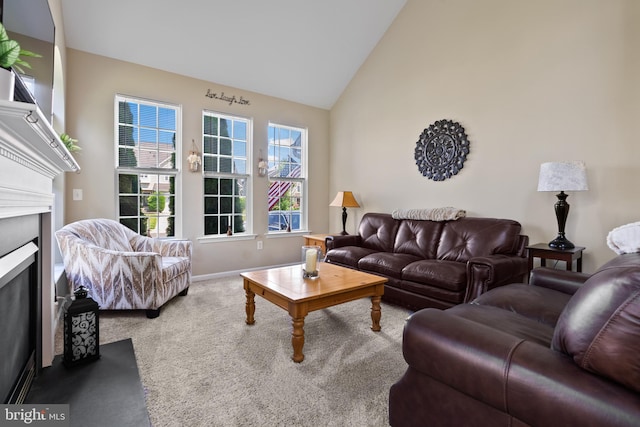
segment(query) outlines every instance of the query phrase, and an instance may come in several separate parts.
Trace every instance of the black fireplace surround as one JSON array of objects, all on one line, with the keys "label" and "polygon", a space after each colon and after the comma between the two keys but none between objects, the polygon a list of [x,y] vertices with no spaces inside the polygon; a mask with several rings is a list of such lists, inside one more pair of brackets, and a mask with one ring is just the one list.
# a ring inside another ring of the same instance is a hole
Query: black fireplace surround
[{"label": "black fireplace surround", "polygon": [[[42,320],[40,249],[40,215],[29,215],[18,217],[0,219],[0,262],[4,261],[3,266],[0,270],[0,341],[0,397],[3,403],[22,403],[37,372],[42,364],[41,357]],[[9,268],[3,267],[10,258],[13,262]]]}]

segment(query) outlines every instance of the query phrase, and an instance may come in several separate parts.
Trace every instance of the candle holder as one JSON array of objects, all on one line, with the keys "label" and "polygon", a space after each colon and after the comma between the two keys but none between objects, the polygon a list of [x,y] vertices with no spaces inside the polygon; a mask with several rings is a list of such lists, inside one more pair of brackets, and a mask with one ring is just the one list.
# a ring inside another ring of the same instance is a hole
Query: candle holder
[{"label": "candle holder", "polygon": [[319,277],[318,265],[321,260],[322,251],[320,246],[302,246],[301,254],[303,278],[306,279],[315,279]]}]

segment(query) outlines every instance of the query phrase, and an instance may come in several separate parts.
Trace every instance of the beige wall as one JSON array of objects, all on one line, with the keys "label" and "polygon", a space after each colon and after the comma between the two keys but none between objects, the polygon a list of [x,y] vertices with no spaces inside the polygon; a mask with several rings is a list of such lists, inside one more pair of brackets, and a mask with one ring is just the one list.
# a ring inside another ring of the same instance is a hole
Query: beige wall
[{"label": "beige wall", "polygon": [[[114,153],[114,95],[121,94],[182,105],[183,207],[182,237],[194,240],[194,275],[201,276],[293,262],[299,259],[299,249],[303,241],[301,235],[292,234],[279,238],[266,238],[267,222],[266,194],[268,187],[267,179],[256,176],[253,181],[254,232],[265,248],[257,251],[257,240],[239,240],[204,243],[196,239],[203,234],[203,182],[201,173],[189,173],[186,158],[192,146],[192,139],[201,146],[201,114],[204,109],[253,118],[253,147],[256,160],[252,163],[256,173],[259,148],[266,156],[268,122],[308,128],[310,168],[309,173],[309,229],[315,232],[325,232],[328,228],[329,178],[327,174],[328,156],[329,111],[323,110],[249,92],[86,53],[68,48],[67,53],[67,133],[78,139],[83,151],[75,157],[82,168],[81,173],[66,175],[65,222],[97,217],[116,218],[115,204]],[[205,96],[207,89],[250,100],[250,105],[229,104]],[[72,201],[72,189],[83,189],[83,201]]]},{"label": "beige wall", "polygon": [[[453,206],[464,209],[472,216],[513,218],[521,222],[532,243],[551,241],[558,232],[554,211],[555,194],[536,192],[540,164],[547,161],[578,160],[586,161],[590,191],[569,193],[570,212],[566,228],[567,237],[577,245],[586,246],[584,271],[591,271],[615,255],[605,244],[606,235],[615,226],[640,220],[640,135],[637,124],[640,112],[640,2],[633,0],[409,0],[386,34],[331,110],[330,194],[342,188],[353,190],[363,208],[350,211],[348,229],[353,229],[363,213],[370,211],[390,212],[397,208]],[[422,177],[414,162],[414,150],[420,133],[436,120],[451,119],[463,125],[471,142],[470,153],[459,175],[439,183]],[[339,217],[331,214],[331,229],[339,229]]]},{"label": "beige wall", "polygon": [[[113,129],[113,96],[118,93],[183,104],[183,155],[188,154],[191,138],[200,141],[200,111],[208,109],[251,117],[254,121],[254,150],[266,146],[266,127],[269,119],[288,125],[309,126],[311,150],[310,228],[316,232],[340,230],[340,209],[326,206],[338,190],[352,190],[363,207],[349,210],[348,231],[354,232],[363,212],[389,212],[397,208],[453,206],[466,209],[469,215],[512,218],[521,222],[532,243],[549,241],[557,235],[554,212],[555,194],[536,192],[539,164],[556,160],[585,160],[588,170],[590,191],[569,193],[571,208],[566,230],[569,240],[586,247],[584,271],[591,271],[614,255],[604,243],[608,231],[619,225],[639,220],[640,145],[635,122],[640,115],[640,26],[640,3],[634,0],[481,0],[410,0],[330,112],[67,49],[67,131],[79,139],[84,151],[76,157],[84,171],[66,176],[66,221],[101,216],[114,218]],[[255,178],[256,232],[265,249],[257,252],[255,240],[203,244],[195,240],[201,234],[201,176],[184,172],[184,236],[195,241],[195,274],[204,275],[295,261],[300,241],[298,235],[285,239],[265,239],[266,214],[260,194],[266,192],[267,180]],[[465,127],[472,149],[460,173],[447,181],[435,182],[421,176],[413,160],[415,144],[424,128],[439,119],[452,119]],[[230,106],[204,97],[207,89],[223,91],[252,100],[250,107]],[[71,201],[71,189],[84,188],[84,201]]]}]

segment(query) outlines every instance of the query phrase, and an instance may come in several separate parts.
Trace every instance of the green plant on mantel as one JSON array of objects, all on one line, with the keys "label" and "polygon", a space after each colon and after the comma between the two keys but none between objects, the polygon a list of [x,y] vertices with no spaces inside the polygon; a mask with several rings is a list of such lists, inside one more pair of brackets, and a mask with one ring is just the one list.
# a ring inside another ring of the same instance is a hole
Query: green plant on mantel
[{"label": "green plant on mantel", "polygon": [[71,152],[76,152],[82,150],[80,149],[82,148],[75,144],[79,141],[78,140],[73,138],[67,134],[63,132],[60,136],[61,141],[62,141],[70,153]]},{"label": "green plant on mantel", "polygon": [[22,67],[31,69],[30,64],[25,61],[22,57],[42,57],[39,54],[22,49],[17,41],[9,39],[8,35],[4,26],[0,22],[0,67],[4,68],[8,70],[13,66],[19,73],[24,74],[24,70]]}]

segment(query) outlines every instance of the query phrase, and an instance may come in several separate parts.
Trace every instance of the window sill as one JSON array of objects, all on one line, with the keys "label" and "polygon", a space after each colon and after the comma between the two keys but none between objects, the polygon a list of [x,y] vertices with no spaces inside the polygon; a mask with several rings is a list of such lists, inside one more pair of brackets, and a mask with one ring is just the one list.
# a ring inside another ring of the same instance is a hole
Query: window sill
[{"label": "window sill", "polygon": [[213,243],[235,241],[253,240],[258,236],[255,234],[237,234],[229,236],[225,235],[217,236],[207,236],[197,237],[196,240],[200,243]]},{"label": "window sill", "polygon": [[[207,243],[214,243],[234,241],[239,241],[254,240],[259,236],[255,234],[236,234],[231,236],[224,235],[218,236],[205,236],[197,237],[196,240],[200,243],[206,244]],[[274,238],[289,238],[293,237],[297,238],[309,234],[310,230],[298,230],[300,231],[282,232],[275,232],[265,233],[264,237],[269,239]]]},{"label": "window sill", "polygon": [[280,238],[295,237],[299,237],[310,233],[309,232],[308,230],[300,230],[296,231],[293,231],[289,232],[285,231],[279,232],[270,232],[265,234],[266,239],[267,238]]}]

